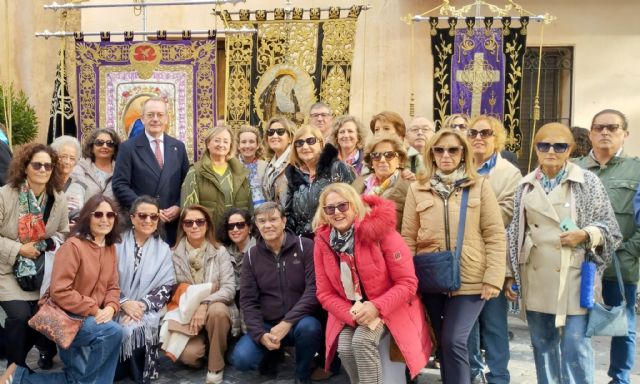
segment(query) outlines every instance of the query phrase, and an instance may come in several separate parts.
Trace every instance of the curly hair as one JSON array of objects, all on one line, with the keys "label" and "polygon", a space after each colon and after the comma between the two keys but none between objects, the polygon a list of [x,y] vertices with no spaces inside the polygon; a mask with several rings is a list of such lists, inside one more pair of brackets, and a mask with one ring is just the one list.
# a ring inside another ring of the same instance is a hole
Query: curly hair
[{"label": "curly hair", "polygon": [[230,217],[237,214],[242,216],[249,227],[249,236],[256,236],[256,228],[250,215],[248,211],[243,209],[233,207],[226,210],[223,216],[220,220],[217,227],[217,237],[220,242],[225,246],[230,246],[233,242],[228,234],[227,225]]},{"label": "curly hair", "polygon": [[35,155],[41,152],[47,153],[50,156],[53,166],[49,180],[46,185],[47,194],[52,195],[54,191],[59,192],[63,190],[63,177],[56,165],[58,161],[58,155],[51,147],[38,143],[30,143],[22,146],[17,149],[9,166],[7,173],[7,184],[16,189],[27,179],[27,168]]},{"label": "curly hair", "polygon": [[362,122],[359,121],[356,117],[348,115],[338,117],[334,122],[332,132],[333,142],[340,151],[338,140],[338,134],[343,125],[351,121],[356,127],[357,135],[357,141],[356,148],[361,149],[364,147],[365,143],[364,143],[368,136],[368,133],[365,128]]},{"label": "curly hair", "polygon": [[406,150],[402,142],[398,136],[390,133],[383,133],[372,137],[368,139],[364,150],[365,158],[364,156],[365,163],[368,168],[373,171],[373,168],[370,154],[373,152],[377,145],[385,142],[390,143],[394,149],[393,150],[398,154],[399,164],[399,168],[402,168],[406,163],[408,159]]},{"label": "curly hair", "polygon": [[570,157],[578,157],[587,156],[592,149],[592,145],[589,136],[590,131],[588,129],[581,127],[575,126],[570,128],[576,144],[574,148],[571,153]]},{"label": "curly hair", "polygon": [[113,160],[117,157],[118,149],[120,143],[120,139],[114,130],[105,128],[97,128],[84,140],[82,154],[83,157],[91,160],[91,162],[95,162],[94,145],[97,138],[100,134],[108,134],[111,138],[114,143],[114,147]]},{"label": "curly hair", "polygon": [[91,220],[93,213],[102,202],[106,202],[110,205],[112,210],[116,215],[114,219],[113,227],[109,233],[105,236],[105,245],[108,246],[121,242],[121,231],[122,231],[120,219],[118,213],[120,209],[116,201],[108,197],[101,194],[97,194],[88,199],[80,211],[75,223],[72,227],[70,232],[67,236],[67,238],[75,236],[82,239],[93,238],[90,226]]},{"label": "curly hair", "polygon": [[502,122],[495,118],[491,116],[485,115],[479,115],[474,118],[468,123],[468,129],[473,129],[476,124],[481,121],[486,121],[493,133],[495,148],[495,152],[501,152],[504,148],[507,136],[506,131]]}]

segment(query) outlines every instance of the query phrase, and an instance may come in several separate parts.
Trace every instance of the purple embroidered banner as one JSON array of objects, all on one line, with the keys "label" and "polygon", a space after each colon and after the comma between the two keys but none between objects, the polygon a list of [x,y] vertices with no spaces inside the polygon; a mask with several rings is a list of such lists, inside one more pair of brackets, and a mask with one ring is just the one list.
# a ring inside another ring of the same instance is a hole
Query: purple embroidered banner
[{"label": "purple embroidered banner", "polygon": [[487,29],[483,28],[471,29],[464,28],[456,30],[454,55],[451,60],[451,113],[461,113],[473,117],[480,114],[491,115],[502,121],[504,113],[505,81],[505,60],[503,49],[502,29],[498,28]]},{"label": "purple embroidered banner", "polygon": [[215,126],[217,118],[216,79],[216,42],[215,37],[204,40],[147,41],[141,42],[128,41],[122,42],[76,42],[76,56],[78,92],[79,137],[85,136],[97,127],[114,129],[122,139],[126,139],[133,125],[140,124],[141,108],[144,101],[153,96],[163,97],[168,105],[169,124],[165,132],[184,142],[190,158],[195,160],[205,149],[204,141],[205,131]]}]

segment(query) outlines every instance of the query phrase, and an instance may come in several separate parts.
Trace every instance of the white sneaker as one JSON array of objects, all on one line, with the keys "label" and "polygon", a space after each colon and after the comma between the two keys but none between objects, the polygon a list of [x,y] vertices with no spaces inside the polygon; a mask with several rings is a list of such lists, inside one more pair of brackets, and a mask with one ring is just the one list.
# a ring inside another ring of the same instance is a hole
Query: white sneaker
[{"label": "white sneaker", "polygon": [[207,372],[206,380],[206,384],[221,384],[223,381],[223,372],[222,370],[217,373],[213,372]]}]

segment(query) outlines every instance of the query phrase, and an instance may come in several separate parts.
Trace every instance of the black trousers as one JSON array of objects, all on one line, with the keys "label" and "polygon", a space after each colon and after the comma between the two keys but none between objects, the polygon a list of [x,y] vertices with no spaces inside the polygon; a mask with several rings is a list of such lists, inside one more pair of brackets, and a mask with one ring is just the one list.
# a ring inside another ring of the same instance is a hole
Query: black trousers
[{"label": "black trousers", "polygon": [[27,368],[26,358],[33,345],[37,346],[40,352],[54,356],[57,352],[56,344],[30,327],[27,322],[36,312],[38,308],[37,301],[4,301],[0,303],[7,316],[5,323],[5,331],[4,346],[11,346],[5,350],[8,364],[14,363]]},{"label": "black trousers", "polygon": [[143,375],[145,367],[145,359],[146,347],[141,347],[133,350],[133,355],[124,361],[120,359],[116,368],[114,381],[120,381],[129,378],[138,384],[143,384],[144,380]]}]

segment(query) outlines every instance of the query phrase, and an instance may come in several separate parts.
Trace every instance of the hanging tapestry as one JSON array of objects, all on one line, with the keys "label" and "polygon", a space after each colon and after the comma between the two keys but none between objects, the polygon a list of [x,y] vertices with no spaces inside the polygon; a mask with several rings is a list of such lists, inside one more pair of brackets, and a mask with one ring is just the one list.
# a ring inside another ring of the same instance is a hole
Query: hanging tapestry
[{"label": "hanging tapestry", "polygon": [[[273,19],[267,20],[267,10],[241,10],[236,21],[226,10],[219,14],[230,28],[256,28],[258,34],[230,34],[226,36],[227,72],[226,103],[226,122],[234,128],[247,124],[262,127],[272,116],[285,115],[297,124],[303,123],[312,104],[320,100],[328,104],[336,115],[347,114],[349,106],[351,70],[357,19],[362,6],[352,6],[346,17],[341,19],[339,7],[330,7],[328,19],[322,20],[320,8],[314,8],[307,11],[295,7],[290,13],[281,8],[273,10]],[[309,19],[303,20],[304,12],[308,13]]]},{"label": "hanging tapestry", "polygon": [[[76,69],[78,89],[78,108],[80,135],[86,135],[98,127],[113,129],[125,140],[133,129],[141,125],[140,118],[144,101],[151,97],[159,96],[167,102],[169,119],[167,133],[185,143],[189,157],[195,161],[205,149],[204,132],[216,125],[216,48],[215,31],[210,31],[207,40],[188,40],[190,34],[186,30],[182,40],[169,41],[165,40],[134,42],[132,33],[125,36],[125,42],[111,42],[104,35],[101,42],[85,42],[79,37],[76,42]],[[167,38],[159,31],[158,39]]]},{"label": "hanging tapestry", "polygon": [[511,18],[507,17],[502,18],[502,28],[493,28],[493,17],[484,18],[484,27],[475,28],[475,17],[465,18],[466,28],[456,28],[457,18],[449,18],[449,28],[437,28],[438,18],[433,16],[430,20],[431,28],[431,47],[434,60],[434,119],[439,130],[446,116],[458,113],[474,117],[481,114],[492,116],[503,122],[507,132],[506,149],[513,151],[519,150],[522,144],[522,134],[520,124],[520,106],[524,55],[525,53],[528,17],[521,17],[519,28],[511,27]]},{"label": "hanging tapestry", "polygon": [[60,50],[61,62],[57,63],[56,77],[54,83],[54,88],[52,97],[52,101],[47,139],[47,144],[51,144],[55,138],[63,135],[67,135],[77,137],[77,129],[72,102],[68,91],[66,74],[60,64],[65,62],[65,50]]}]

